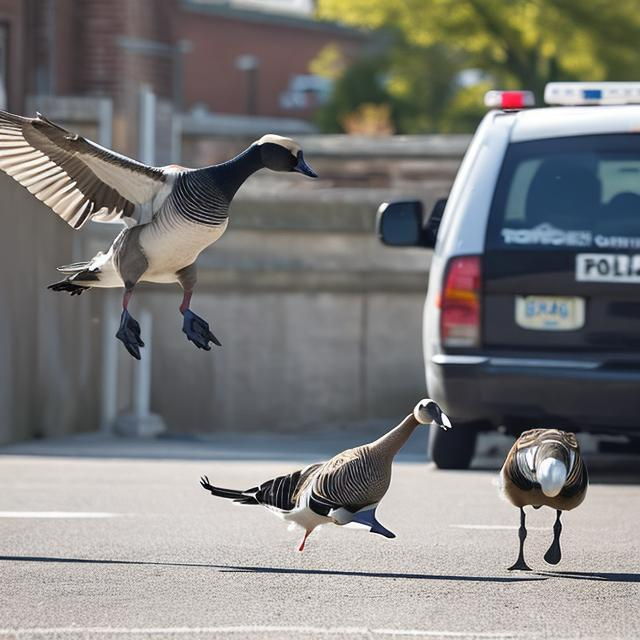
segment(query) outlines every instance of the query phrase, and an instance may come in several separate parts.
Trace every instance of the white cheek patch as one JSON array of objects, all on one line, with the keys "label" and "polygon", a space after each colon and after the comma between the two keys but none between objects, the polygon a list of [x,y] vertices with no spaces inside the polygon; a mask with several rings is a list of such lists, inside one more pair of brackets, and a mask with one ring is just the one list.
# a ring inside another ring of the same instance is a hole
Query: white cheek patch
[{"label": "white cheek patch", "polygon": [[294,141],[288,138],[274,134],[267,134],[260,138],[257,142],[258,145],[269,143],[275,144],[283,147],[288,149],[295,157],[301,149],[300,145]]}]

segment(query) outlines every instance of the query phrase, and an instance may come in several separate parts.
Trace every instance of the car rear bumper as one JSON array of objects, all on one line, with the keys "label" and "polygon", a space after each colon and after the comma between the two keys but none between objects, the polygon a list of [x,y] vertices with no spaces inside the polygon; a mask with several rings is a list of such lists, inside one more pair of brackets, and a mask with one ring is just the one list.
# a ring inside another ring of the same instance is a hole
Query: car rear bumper
[{"label": "car rear bumper", "polygon": [[640,433],[640,369],[606,367],[603,362],[592,360],[437,354],[428,359],[427,378],[429,394],[440,402],[448,413],[459,421],[486,420],[494,426],[511,423],[538,426],[554,423],[588,431],[632,431]]}]

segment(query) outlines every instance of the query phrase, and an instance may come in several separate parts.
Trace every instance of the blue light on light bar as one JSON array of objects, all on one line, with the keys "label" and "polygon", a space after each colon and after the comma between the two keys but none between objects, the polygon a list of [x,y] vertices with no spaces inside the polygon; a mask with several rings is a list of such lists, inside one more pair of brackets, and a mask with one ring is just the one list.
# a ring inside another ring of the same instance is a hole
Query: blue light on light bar
[{"label": "blue light on light bar", "polygon": [[613,105],[640,104],[640,82],[553,82],[546,85],[544,96],[545,102],[550,105]]}]

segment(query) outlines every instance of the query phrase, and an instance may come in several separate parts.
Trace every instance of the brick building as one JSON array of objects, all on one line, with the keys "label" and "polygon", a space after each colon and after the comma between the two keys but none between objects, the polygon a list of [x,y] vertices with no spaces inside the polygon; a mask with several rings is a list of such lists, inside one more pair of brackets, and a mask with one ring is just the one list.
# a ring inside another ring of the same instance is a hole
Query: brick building
[{"label": "brick building", "polygon": [[124,152],[135,153],[137,139],[130,127],[137,113],[140,86],[149,85],[167,112],[199,111],[278,118],[309,119],[322,85],[308,71],[309,62],[329,43],[339,47],[347,58],[354,57],[368,40],[362,33],[333,24],[316,21],[303,11],[289,13],[259,10],[260,0],[244,4],[211,0],[0,0],[0,103],[10,110],[21,113],[27,106],[26,96],[99,96],[111,98],[114,106],[113,144]]}]

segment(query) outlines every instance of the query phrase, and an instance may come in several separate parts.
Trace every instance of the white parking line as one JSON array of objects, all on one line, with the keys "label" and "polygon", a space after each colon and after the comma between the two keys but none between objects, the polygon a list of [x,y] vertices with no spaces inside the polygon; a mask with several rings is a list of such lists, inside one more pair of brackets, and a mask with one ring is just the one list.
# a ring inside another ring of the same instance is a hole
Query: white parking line
[{"label": "white parking line", "polygon": [[91,519],[100,518],[109,518],[118,517],[120,514],[105,512],[75,512],[53,511],[0,511],[0,518],[8,518],[12,519],[21,518],[25,518],[40,519],[45,518],[50,519],[59,518],[63,519],[78,518],[87,518]]},{"label": "white parking line", "polygon": [[[519,527],[516,525],[494,525],[472,524],[451,524],[450,527],[455,528],[467,529],[482,530],[518,530]],[[527,531],[534,530],[546,531],[548,529],[544,527],[537,527],[527,526]]]},{"label": "white parking line", "polygon": [[506,639],[520,637],[517,634],[504,632],[466,632],[444,631],[408,630],[379,629],[374,629],[370,631],[375,635],[383,635],[419,637],[453,638],[469,639]]},{"label": "white parking line", "polygon": [[187,627],[145,628],[77,627],[29,628],[0,629],[0,636],[18,637],[22,636],[73,635],[189,635],[216,634],[281,633],[296,637],[300,634],[333,635],[337,636],[352,635],[361,635],[365,637],[380,636],[439,638],[452,638],[488,640],[516,638],[517,634],[501,632],[464,632],[406,629],[370,629],[362,627],[334,627],[288,626],[248,625],[246,626]]}]

